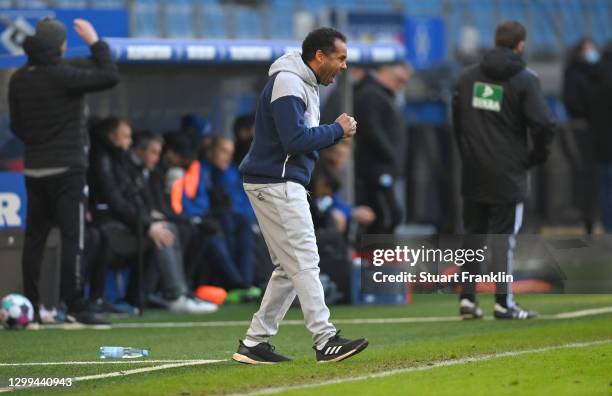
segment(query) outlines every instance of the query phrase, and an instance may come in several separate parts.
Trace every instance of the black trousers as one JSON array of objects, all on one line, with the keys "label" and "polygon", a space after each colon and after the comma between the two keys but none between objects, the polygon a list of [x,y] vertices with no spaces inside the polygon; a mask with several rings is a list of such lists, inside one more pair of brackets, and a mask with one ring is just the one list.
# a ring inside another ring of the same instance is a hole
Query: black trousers
[{"label": "black trousers", "polygon": [[93,225],[87,223],[85,231],[85,241],[81,272],[83,279],[89,282],[90,288],[89,296],[91,301],[95,301],[103,296],[105,281],[105,261],[106,249],[101,231]]},{"label": "black trousers", "polygon": [[393,185],[389,186],[381,186],[378,180],[369,179],[359,182],[358,190],[357,204],[370,206],[376,215],[376,220],[367,228],[366,233],[371,234],[393,234],[395,227],[402,221],[402,211],[396,197]]},{"label": "black trousers", "polygon": [[[515,236],[519,231],[522,225],[523,215],[523,203],[493,204],[464,200],[463,215],[465,234],[463,245],[465,249],[481,249],[487,245],[488,258],[483,264],[473,260],[463,265],[462,271],[477,274],[483,272],[505,272],[508,276],[512,274],[513,251],[516,243]],[[496,301],[504,306],[512,304],[511,284],[501,282],[496,284]],[[474,300],[475,288],[475,283],[463,283],[463,290],[459,297]]]},{"label": "black trousers", "polygon": [[76,170],[70,170],[58,175],[38,178],[26,177],[26,187],[28,199],[26,229],[22,261],[24,291],[26,296],[38,310],[38,305],[40,301],[39,286],[42,261],[47,238],[52,227],[58,226],[61,234],[61,274],[60,297],[68,306],[69,311],[76,309],[82,298],[81,258],[84,245],[84,217],[85,213],[84,198],[85,175],[84,171]]}]

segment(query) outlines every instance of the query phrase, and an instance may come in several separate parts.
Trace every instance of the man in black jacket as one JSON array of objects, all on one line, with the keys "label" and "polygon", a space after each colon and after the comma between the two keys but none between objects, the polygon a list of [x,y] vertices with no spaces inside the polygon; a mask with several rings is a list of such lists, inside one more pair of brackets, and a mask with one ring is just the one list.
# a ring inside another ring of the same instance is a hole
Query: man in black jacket
[{"label": "man in black jacket", "polygon": [[14,73],[9,83],[9,100],[11,129],[25,144],[25,171],[28,200],[26,231],[22,262],[24,287],[25,294],[37,309],[39,301],[38,285],[43,251],[49,231],[55,225],[59,226],[62,241],[61,298],[66,302],[69,315],[84,323],[99,323],[82,301],[82,285],[80,269],[83,246],[84,213],[83,196],[87,163],[87,135],[84,127],[83,100],[85,93],[109,89],[118,83],[118,70],[112,60],[108,45],[99,39],[94,27],[87,21],[80,19],[74,21],[75,31],[90,48],[95,68],[83,69],[68,65],[62,59],[66,46],[66,28],[60,21],[46,18],[37,23],[35,34],[26,38],[23,45],[29,61]]},{"label": "man in black jacket", "polygon": [[600,211],[603,228],[606,233],[612,233],[612,105],[612,41],[603,48],[601,60],[596,65],[587,82],[586,88],[581,94],[586,100],[586,115],[596,156],[595,160],[599,162],[600,178]]},{"label": "man in black jacket", "polygon": [[[168,221],[160,211],[154,209],[155,204],[149,190],[143,167],[131,165],[130,148],[132,144],[130,124],[126,121],[111,117],[97,123],[92,130],[94,144],[92,151],[91,167],[89,171],[90,199],[94,220],[99,226],[110,251],[113,262],[133,258],[138,254],[137,246],[139,237],[143,237],[143,248],[148,265],[145,272],[145,281],[148,287],[147,299],[165,305],[170,311],[184,313],[210,313],[217,310],[217,305],[189,297],[183,264],[183,259],[178,231],[175,225]],[[150,172],[159,158],[161,150],[161,140],[157,140],[151,158],[146,161],[151,167],[146,173]],[[157,297],[158,284],[161,295]]]},{"label": "man in black jacket", "polygon": [[568,131],[562,135],[561,146],[568,160],[572,173],[572,192],[580,209],[587,234],[593,234],[596,213],[595,206],[597,191],[597,165],[595,148],[592,144],[592,134],[586,121],[587,112],[590,108],[588,101],[588,93],[590,89],[590,79],[597,69],[596,65],[600,57],[597,45],[591,38],[584,37],[569,51],[567,62],[565,66],[562,90],[562,97],[564,106],[569,118],[568,123]]},{"label": "man in black jacket", "polygon": [[[454,127],[463,165],[462,170],[462,193],[464,200],[464,228],[467,235],[466,243],[480,249],[486,244],[485,234],[502,234],[492,238],[492,268],[511,273],[513,240],[522,225],[523,203],[527,194],[527,172],[530,167],[544,162],[547,158],[550,143],[554,134],[555,124],[541,91],[538,78],[533,71],[527,69],[521,56],[525,44],[526,30],[519,22],[502,22],[497,26],[495,39],[496,47],[486,53],[480,63],[467,68],[460,77],[453,103],[453,115]],[[524,310],[514,303],[509,284],[500,281],[497,286],[494,314],[496,318],[526,319],[536,316],[534,312]],[[475,300],[473,283],[467,283],[460,297],[460,312],[464,318],[479,318],[484,315]],[[464,269],[467,273],[475,270],[476,262],[470,262]],[[528,131],[534,145],[530,151],[528,143]]]},{"label": "man in black jacket", "polygon": [[360,122],[360,134],[356,137],[355,158],[355,167],[357,191],[357,204],[370,206],[376,214],[376,219],[367,229],[368,233],[388,234],[392,233],[401,220],[402,215],[400,207],[395,197],[394,186],[400,170],[406,131],[404,117],[396,101],[396,97],[402,93],[410,74],[410,69],[405,63],[382,66],[374,75],[368,74],[360,82],[355,92],[355,116]]}]

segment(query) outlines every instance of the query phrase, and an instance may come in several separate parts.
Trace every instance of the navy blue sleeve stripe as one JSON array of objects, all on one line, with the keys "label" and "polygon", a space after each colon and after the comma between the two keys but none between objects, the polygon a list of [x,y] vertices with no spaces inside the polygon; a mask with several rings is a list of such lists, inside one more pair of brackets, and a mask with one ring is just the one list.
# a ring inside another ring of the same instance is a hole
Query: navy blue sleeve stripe
[{"label": "navy blue sleeve stripe", "polygon": [[343,131],[340,125],[336,123],[328,125],[323,125],[316,127],[308,128],[305,123],[304,115],[306,106],[300,97],[293,96],[283,96],[271,103],[272,112],[275,124],[282,146],[287,153],[293,155],[304,154],[323,149],[337,142],[343,135]]}]

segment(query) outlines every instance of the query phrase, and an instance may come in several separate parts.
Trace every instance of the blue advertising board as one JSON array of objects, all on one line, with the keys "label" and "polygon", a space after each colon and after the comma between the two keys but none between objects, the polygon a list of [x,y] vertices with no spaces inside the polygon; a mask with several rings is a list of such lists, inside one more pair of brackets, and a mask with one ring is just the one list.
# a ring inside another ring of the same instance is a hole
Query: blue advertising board
[{"label": "blue advertising board", "polygon": [[25,186],[25,182],[23,174],[18,172],[0,172],[0,229],[7,228],[25,228],[26,221],[27,196]]},{"label": "blue advertising board", "polygon": [[408,60],[415,69],[421,69],[429,67],[446,59],[446,33],[445,24],[443,18],[421,17],[407,17],[405,21],[405,37],[406,55]]},{"label": "blue advertising board", "polygon": [[14,67],[19,66],[25,62],[25,58],[21,45],[26,36],[33,34],[37,21],[45,17],[51,17],[59,19],[66,25],[68,34],[67,38],[68,48],[65,57],[89,56],[89,51],[87,47],[81,40],[73,29],[73,19],[80,18],[88,20],[94,25],[100,37],[127,37],[129,33],[129,17],[127,9],[101,9],[97,10],[83,9],[12,9],[0,10],[0,67]]},{"label": "blue advertising board", "polygon": [[383,44],[396,43],[404,46],[405,59],[417,70],[426,68],[446,60],[447,56],[446,31],[444,19],[437,17],[426,17],[406,16],[400,13],[351,11],[347,13],[345,26],[343,28],[352,40],[350,42],[357,41]]},{"label": "blue advertising board", "polygon": [[403,14],[399,13],[356,11],[349,11],[346,16],[346,22],[344,26],[338,25],[341,29],[349,38],[349,43],[354,42],[372,42],[376,43],[391,42],[402,43],[404,38],[405,31],[405,19]]},{"label": "blue advertising board", "polygon": [[[120,63],[148,63],[152,64],[167,63],[183,64],[194,63],[209,63],[213,64],[226,63],[238,64],[245,63],[261,63],[268,64],[289,51],[301,51],[301,43],[294,41],[272,40],[239,40],[183,39],[150,39],[128,38],[108,38],[108,42],[115,60]],[[373,64],[393,62],[405,59],[404,49],[402,45],[394,43],[377,43],[371,44],[349,43],[348,50],[348,63]]]},{"label": "blue advertising board", "polygon": [[[118,63],[149,64],[223,64],[227,63],[236,64],[252,63],[269,64],[288,51],[300,50],[300,43],[293,41],[271,40],[225,40],[203,39],[156,39],[122,38],[111,37],[104,39],[109,43],[113,57]],[[348,61],[352,64],[377,64],[395,62],[405,59],[405,50],[403,45],[394,43],[377,43],[371,44],[351,43],[348,49]],[[25,62],[25,56],[0,55],[0,68],[6,68],[19,66]],[[88,56],[90,51],[84,46],[67,51],[67,57]]]}]

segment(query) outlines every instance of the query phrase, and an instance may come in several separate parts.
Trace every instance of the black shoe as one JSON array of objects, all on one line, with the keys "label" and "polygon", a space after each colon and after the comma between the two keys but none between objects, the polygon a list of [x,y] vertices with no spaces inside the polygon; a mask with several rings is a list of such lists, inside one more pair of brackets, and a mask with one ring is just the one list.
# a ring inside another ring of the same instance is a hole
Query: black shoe
[{"label": "black shoe", "polygon": [[323,348],[319,350],[315,347],[312,348],[316,350],[316,358],[319,363],[330,362],[338,362],[355,355],[364,350],[368,345],[368,340],[364,338],[352,341],[347,339],[344,339],[339,336],[340,332],[339,330],[333,337],[329,339]]},{"label": "black shoe", "polygon": [[115,305],[101,298],[91,302],[87,308],[97,314],[123,314],[127,315],[131,312],[127,309],[122,309]]},{"label": "black shoe", "polygon": [[107,321],[103,320],[98,317],[96,313],[91,310],[84,310],[76,312],[67,312],[64,323],[66,327],[72,328],[83,327],[106,328],[110,328],[111,323]]},{"label": "black shoe", "polygon": [[496,303],[494,310],[494,317],[497,319],[511,319],[524,320],[531,319],[537,317],[537,313],[533,311],[528,310],[521,308],[516,302],[512,307],[508,308]]},{"label": "black shoe", "polygon": [[465,298],[460,300],[460,313],[461,317],[465,320],[478,319],[482,319],[484,315],[483,309],[481,309],[476,301],[472,301],[469,299]]},{"label": "black shoe", "polygon": [[282,362],[289,361],[292,360],[275,352],[275,347],[268,343],[260,343],[253,347],[248,347],[239,339],[239,346],[237,352],[233,354],[232,359],[238,362],[246,364],[272,364]]}]

